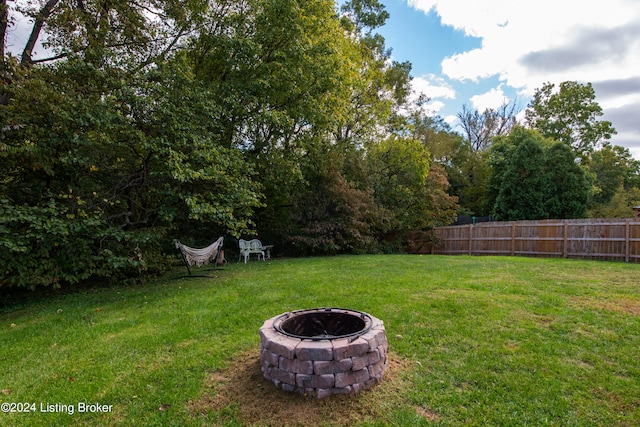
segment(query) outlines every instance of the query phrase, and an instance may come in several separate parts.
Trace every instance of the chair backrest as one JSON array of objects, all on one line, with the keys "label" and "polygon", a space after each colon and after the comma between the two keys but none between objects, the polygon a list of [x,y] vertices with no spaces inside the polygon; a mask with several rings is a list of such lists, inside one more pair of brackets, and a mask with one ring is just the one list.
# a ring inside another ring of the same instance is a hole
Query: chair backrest
[{"label": "chair backrest", "polygon": [[260,240],[256,239],[251,239],[253,240],[249,241],[249,250],[254,251],[261,251],[263,246]]},{"label": "chair backrest", "polygon": [[239,249],[242,251],[248,250],[249,248],[249,242],[243,239],[240,239],[239,242]]}]

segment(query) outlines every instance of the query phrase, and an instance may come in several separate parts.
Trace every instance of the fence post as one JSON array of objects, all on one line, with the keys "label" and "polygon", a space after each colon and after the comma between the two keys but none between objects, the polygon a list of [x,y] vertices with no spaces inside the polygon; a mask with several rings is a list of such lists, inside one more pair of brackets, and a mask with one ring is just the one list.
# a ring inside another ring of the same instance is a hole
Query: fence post
[{"label": "fence post", "polygon": [[514,222],[512,223],[511,232],[511,256],[514,256],[515,254],[515,243],[516,227],[516,223]]},{"label": "fence post", "polygon": [[629,263],[630,259],[630,221],[628,218],[625,222],[625,262]]},{"label": "fence post", "polygon": [[562,248],[563,258],[567,258],[568,250],[568,220],[564,220],[563,223],[563,246]]}]

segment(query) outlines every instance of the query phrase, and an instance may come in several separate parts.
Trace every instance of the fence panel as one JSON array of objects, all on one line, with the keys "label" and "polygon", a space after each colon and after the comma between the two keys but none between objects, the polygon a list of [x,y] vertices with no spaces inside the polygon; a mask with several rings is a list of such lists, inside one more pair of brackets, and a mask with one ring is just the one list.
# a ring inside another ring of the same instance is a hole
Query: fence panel
[{"label": "fence panel", "polygon": [[550,220],[532,221],[490,222],[448,227],[439,227],[434,230],[436,244],[428,246],[430,253],[439,254],[502,255],[515,255],[578,258],[640,262],[640,221],[632,219],[580,219],[578,220]]}]

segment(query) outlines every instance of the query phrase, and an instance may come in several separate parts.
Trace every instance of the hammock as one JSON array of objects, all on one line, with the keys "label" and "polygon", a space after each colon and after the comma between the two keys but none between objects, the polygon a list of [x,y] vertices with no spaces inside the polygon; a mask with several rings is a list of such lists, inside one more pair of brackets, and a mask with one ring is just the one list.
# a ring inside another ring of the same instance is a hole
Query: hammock
[{"label": "hammock", "polygon": [[178,240],[174,240],[176,248],[180,250],[184,262],[191,277],[192,275],[190,267],[191,266],[195,265],[199,267],[214,262],[214,270],[219,261],[220,251],[223,244],[223,237],[221,237],[206,248],[192,248],[182,244]]}]

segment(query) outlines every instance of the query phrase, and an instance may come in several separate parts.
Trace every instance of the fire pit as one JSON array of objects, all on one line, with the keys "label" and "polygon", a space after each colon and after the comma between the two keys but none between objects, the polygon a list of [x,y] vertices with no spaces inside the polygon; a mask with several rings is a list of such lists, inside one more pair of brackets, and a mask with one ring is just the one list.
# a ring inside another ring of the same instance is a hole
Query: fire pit
[{"label": "fire pit", "polygon": [[318,308],[289,312],[266,320],[260,330],[261,342],[260,362],[263,375],[281,389],[319,398],[337,394],[355,393],[373,387],[381,381],[387,364],[387,352],[388,346],[383,322],[369,314],[353,310],[334,308]]}]

